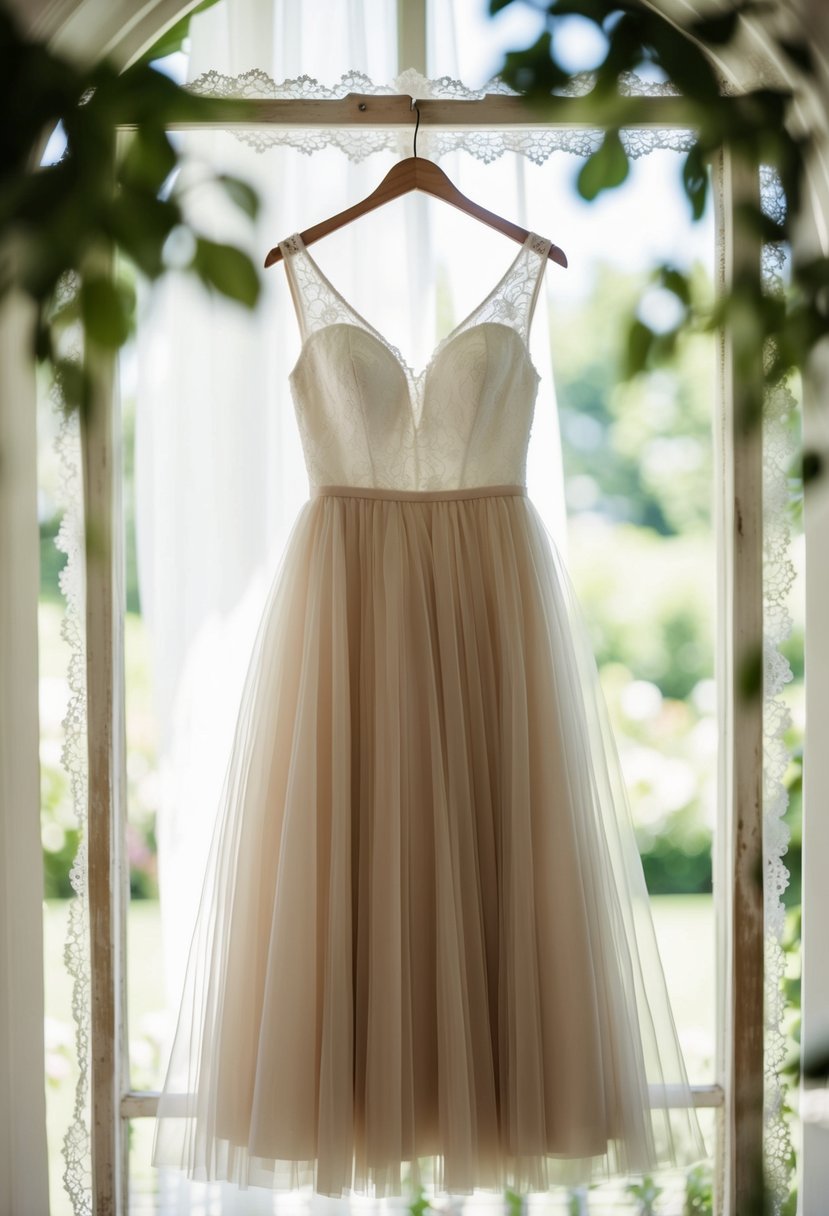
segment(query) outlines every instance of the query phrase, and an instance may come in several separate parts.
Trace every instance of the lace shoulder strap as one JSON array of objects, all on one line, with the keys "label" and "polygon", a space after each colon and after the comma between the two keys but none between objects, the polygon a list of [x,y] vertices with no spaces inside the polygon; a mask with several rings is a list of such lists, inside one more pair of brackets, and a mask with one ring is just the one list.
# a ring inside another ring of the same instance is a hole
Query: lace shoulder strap
[{"label": "lace shoulder strap", "polygon": [[[526,343],[551,243],[534,233],[529,233],[513,263],[485,299],[452,333],[458,333],[474,324],[497,322],[514,328]],[[370,328],[364,320],[333,287],[307,251],[299,233],[279,242],[303,341],[316,330],[340,322],[348,322]]]},{"label": "lace shoulder strap", "polygon": [[506,325],[516,330],[524,341],[528,341],[530,327],[552,242],[530,231],[512,264],[484,301],[462,324],[461,329],[487,322],[494,322]]},{"label": "lace shoulder strap", "polygon": [[342,321],[352,321],[355,314],[323,275],[307,252],[299,234],[295,234],[278,243],[283,255],[287,278],[300,328],[301,337],[303,341],[312,333],[325,326]]}]

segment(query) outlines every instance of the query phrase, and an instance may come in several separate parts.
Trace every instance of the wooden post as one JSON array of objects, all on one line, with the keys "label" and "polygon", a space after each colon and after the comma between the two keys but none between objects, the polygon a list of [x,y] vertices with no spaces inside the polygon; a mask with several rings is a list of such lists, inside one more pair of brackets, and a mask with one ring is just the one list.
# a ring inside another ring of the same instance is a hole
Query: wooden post
[{"label": "wooden post", "polygon": [[86,558],[86,643],[88,759],[88,894],[91,956],[90,1033],[92,1204],[93,1216],[125,1216],[127,1209],[127,1124],[121,1120],[121,1095],[128,1087],[127,1023],[125,994],[126,948],[124,886],[129,881],[124,847],[125,763],[123,647],[124,596],[119,415],[116,406],[115,360],[108,355],[87,351],[85,361],[93,382],[92,402],[82,422],[82,439]]},{"label": "wooden post", "polygon": [[[756,365],[749,371],[735,359],[738,337],[728,326],[722,336],[721,383],[722,412],[718,434],[722,523],[719,540],[719,694],[723,729],[720,765],[720,827],[715,872],[721,911],[719,1008],[724,1035],[718,1059],[725,1093],[725,1125],[721,1207],[725,1216],[753,1216],[762,1212],[764,1032],[764,931],[762,818],[763,712],[762,685],[762,425],[754,411],[762,385],[762,351],[756,350]],[[742,201],[759,201],[759,173],[735,162],[726,150],[720,163],[719,224],[723,242],[719,269],[720,289],[727,289],[737,276],[751,276],[761,291],[760,241],[735,222],[735,210]]]}]

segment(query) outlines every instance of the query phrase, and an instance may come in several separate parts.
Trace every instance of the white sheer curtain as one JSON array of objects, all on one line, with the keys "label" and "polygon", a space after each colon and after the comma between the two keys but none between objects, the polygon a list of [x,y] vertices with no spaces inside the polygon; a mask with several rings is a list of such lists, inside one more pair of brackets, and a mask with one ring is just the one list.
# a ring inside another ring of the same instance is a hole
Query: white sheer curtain
[{"label": "white sheer curtain", "polygon": [[[299,334],[281,264],[264,273],[264,298],[256,315],[207,295],[182,279],[169,280],[146,296],[140,323],[136,443],[136,520],[141,603],[150,639],[161,775],[157,833],[166,998],[171,1030],[245,667],[267,590],[293,519],[307,495],[308,484],[287,378],[299,349]],[[424,195],[410,195],[338,231],[314,249],[319,262],[350,301],[418,366],[424,365],[438,339],[485,296],[516,253],[514,246],[492,230]],[[187,133],[181,139],[190,157],[189,194],[195,219],[218,241],[245,241],[258,263],[277,240],[308,226],[369,193],[398,156],[385,150],[354,164],[338,148],[324,147],[310,156],[280,145],[258,153],[228,132]],[[377,84],[393,85],[398,69],[395,6],[384,0],[334,0],[302,6],[294,0],[227,0],[192,18],[189,80],[210,69],[233,76],[258,67],[277,81],[305,74],[331,86],[349,69],[363,70]],[[533,328],[533,358],[542,378],[528,460],[528,488],[555,538],[564,545],[564,509],[546,301],[541,295]],[[522,156],[510,154],[491,166],[458,151],[440,163],[466,194],[541,232],[545,213],[528,211]],[[245,178],[256,186],[264,203],[252,236],[224,198],[198,183],[205,166]],[[163,1180],[161,1211],[184,1211],[204,1189],[179,1178]],[[234,1188],[217,1188],[222,1212],[268,1210],[269,1197],[234,1196]],[[406,135],[399,154],[412,151]]]}]

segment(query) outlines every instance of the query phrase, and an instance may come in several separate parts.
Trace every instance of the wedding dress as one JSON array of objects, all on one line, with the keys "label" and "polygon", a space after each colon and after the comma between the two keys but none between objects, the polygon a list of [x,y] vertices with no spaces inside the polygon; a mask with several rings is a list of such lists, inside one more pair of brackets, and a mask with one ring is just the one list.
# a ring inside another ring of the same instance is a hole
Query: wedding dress
[{"label": "wedding dress", "polygon": [[484,302],[443,339],[420,373],[344,300],[295,234],[280,244],[303,343],[290,379],[310,484],[273,581],[251,657],[190,947],[178,1019],[156,1122],[152,1164],[185,1169],[189,1176],[285,1190],[308,1186],[325,1195],[529,1191],[698,1161],[706,1156],[668,998],[620,770],[585,629],[560,557],[525,489],[526,457],[539,377],[530,359],[527,335],[551,243],[532,233]]}]

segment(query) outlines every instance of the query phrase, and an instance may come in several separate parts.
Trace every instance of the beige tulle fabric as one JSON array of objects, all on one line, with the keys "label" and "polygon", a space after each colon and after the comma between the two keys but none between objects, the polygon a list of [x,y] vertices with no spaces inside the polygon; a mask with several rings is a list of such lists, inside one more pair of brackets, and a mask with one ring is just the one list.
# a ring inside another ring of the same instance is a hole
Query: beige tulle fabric
[{"label": "beige tulle fabric", "polygon": [[490,296],[446,338],[419,375],[331,286],[296,235],[281,245],[304,341],[291,381],[311,486],[275,575],[251,658],[189,955],[179,1016],[158,1114],[152,1163],[185,1169],[190,1177],[333,1195],[529,1191],[700,1160],[706,1155],[672,1018],[620,770],[583,624],[558,553],[525,488],[525,460],[538,380],[526,338],[550,243],[532,233]]}]

